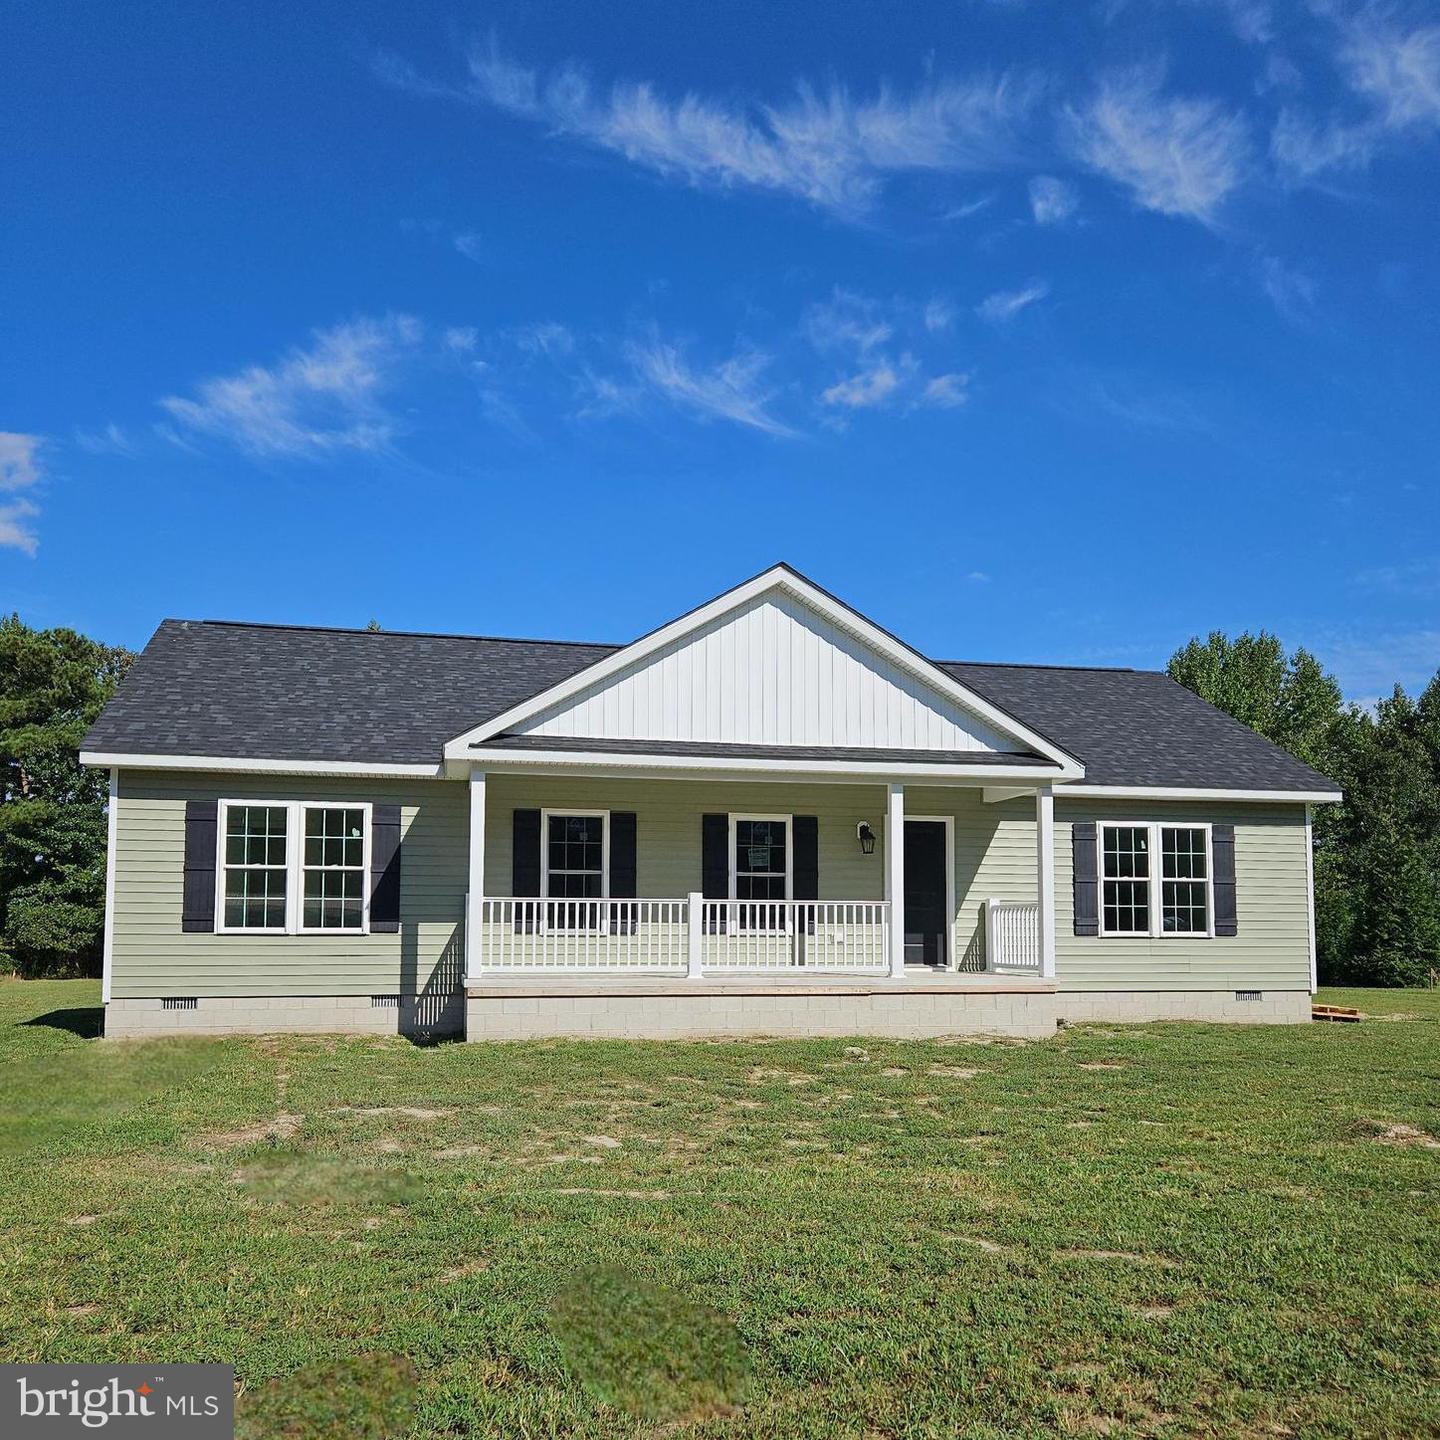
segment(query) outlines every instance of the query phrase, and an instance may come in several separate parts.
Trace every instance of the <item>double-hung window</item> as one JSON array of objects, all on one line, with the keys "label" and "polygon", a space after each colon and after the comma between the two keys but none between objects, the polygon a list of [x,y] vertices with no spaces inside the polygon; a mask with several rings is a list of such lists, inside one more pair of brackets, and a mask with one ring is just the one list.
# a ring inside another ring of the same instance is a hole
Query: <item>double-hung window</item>
[{"label": "double-hung window", "polygon": [[360,930],[364,928],[366,860],[366,818],[364,808],[308,805],[303,806],[304,820],[303,892],[301,926],[303,930]]},{"label": "double-hung window", "polygon": [[364,934],[368,927],[368,885],[371,806],[294,801],[227,801],[219,805],[219,869],[217,930],[223,933],[299,933],[345,931]]},{"label": "double-hung window", "polygon": [[606,812],[545,812],[544,816],[543,883],[547,927],[593,930],[603,928],[606,907],[600,903],[608,894],[608,817]]},{"label": "double-hung window", "polygon": [[221,842],[224,881],[221,898],[221,928],[227,930],[258,930],[285,931],[289,926],[289,805],[226,803],[223,807],[224,817]]},{"label": "double-hung window", "polygon": [[791,898],[792,878],[789,816],[754,816],[736,815],[731,817],[731,863],[730,886],[732,898],[741,903],[738,913],[739,923],[747,929],[781,929],[785,923],[786,911],[783,903]]},{"label": "double-hung window", "polygon": [[1210,935],[1213,917],[1209,825],[1174,825],[1158,823],[1106,822],[1101,824],[1101,935],[1122,937],[1133,936]]}]

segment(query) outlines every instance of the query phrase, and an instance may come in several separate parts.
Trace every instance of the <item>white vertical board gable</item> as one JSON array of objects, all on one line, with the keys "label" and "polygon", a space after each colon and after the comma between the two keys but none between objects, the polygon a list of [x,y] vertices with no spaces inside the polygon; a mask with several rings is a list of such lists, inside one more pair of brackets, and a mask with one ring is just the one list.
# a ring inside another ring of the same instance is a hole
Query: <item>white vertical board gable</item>
[{"label": "white vertical board gable", "polygon": [[778,589],[731,611],[543,713],[515,726],[516,733],[560,737],[964,751],[1009,752],[1027,749],[800,600]]}]

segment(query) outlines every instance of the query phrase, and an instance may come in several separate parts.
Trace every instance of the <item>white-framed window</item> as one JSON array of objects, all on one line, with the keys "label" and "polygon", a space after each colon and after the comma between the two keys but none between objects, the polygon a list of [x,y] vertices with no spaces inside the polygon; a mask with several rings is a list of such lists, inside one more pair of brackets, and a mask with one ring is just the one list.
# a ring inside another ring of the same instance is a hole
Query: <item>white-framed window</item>
[{"label": "white-framed window", "polygon": [[216,928],[225,931],[287,931],[290,927],[290,837],[291,805],[284,803],[225,801],[219,806],[220,884],[217,888],[220,912]]},{"label": "white-framed window", "polygon": [[1134,821],[1107,821],[1100,824],[1100,935],[1118,937],[1210,936],[1213,928],[1212,870],[1209,825]]},{"label": "white-framed window", "polygon": [[300,930],[305,931],[362,931],[366,926],[369,827],[366,808],[306,802],[301,807],[304,822]]},{"label": "white-framed window", "polygon": [[792,848],[790,843],[791,815],[755,815],[733,814],[729,817],[731,837],[729,886],[731,898],[744,901],[787,901],[792,895]]},{"label": "white-framed window", "polygon": [[542,815],[542,893],[545,898],[545,923],[549,926],[577,930],[603,930],[607,907],[599,902],[609,897],[609,811],[600,810],[543,810]]},{"label": "white-framed window", "polygon": [[218,802],[217,933],[368,933],[371,807],[368,802],[304,801],[266,799],[231,799]]},{"label": "white-framed window", "polygon": [[787,928],[789,912],[784,903],[793,897],[792,816],[731,814],[730,819],[729,898],[740,903],[735,911],[735,923],[743,930],[779,930]]}]

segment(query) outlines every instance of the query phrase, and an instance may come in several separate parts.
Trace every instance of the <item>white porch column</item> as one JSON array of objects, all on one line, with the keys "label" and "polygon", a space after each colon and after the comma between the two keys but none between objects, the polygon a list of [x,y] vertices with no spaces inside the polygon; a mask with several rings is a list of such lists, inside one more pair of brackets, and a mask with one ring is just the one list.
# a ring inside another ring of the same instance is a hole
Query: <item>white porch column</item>
[{"label": "white porch column", "polygon": [[469,778],[469,854],[466,923],[466,979],[473,979],[478,976],[483,913],[486,803],[486,772],[474,768]]},{"label": "white porch column", "polygon": [[885,894],[890,906],[890,973],[893,978],[905,978],[904,835],[905,813],[904,784],[890,782],[888,789],[885,834]]},{"label": "white porch column", "polygon": [[1036,792],[1037,855],[1037,887],[1041,977],[1054,979],[1056,962],[1054,819],[1054,800],[1052,787],[1042,786]]}]

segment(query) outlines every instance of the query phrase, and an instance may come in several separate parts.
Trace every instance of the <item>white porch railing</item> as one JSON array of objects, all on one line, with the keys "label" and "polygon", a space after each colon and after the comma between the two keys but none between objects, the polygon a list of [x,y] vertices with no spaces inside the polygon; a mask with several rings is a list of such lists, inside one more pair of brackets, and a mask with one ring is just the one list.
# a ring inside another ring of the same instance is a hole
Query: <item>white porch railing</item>
[{"label": "white porch railing", "polygon": [[[495,897],[480,900],[477,941],[470,965],[471,975],[513,973],[711,974],[794,972],[876,975],[889,973],[890,907],[885,901],[713,901],[694,896],[680,899],[570,900]],[[986,901],[984,971],[1000,974],[1041,975],[1039,905],[990,899]]]},{"label": "white porch railing", "polygon": [[556,972],[705,974],[802,969],[831,973],[880,974],[888,970],[889,906],[883,902],[831,901],[799,902],[704,901],[697,896],[686,899],[566,900],[486,897],[480,901],[480,922],[471,974]]},{"label": "white porch railing", "polygon": [[889,904],[884,902],[827,901],[703,901],[701,907],[701,965],[705,971],[773,971],[797,968],[838,973],[873,974],[888,972]]},{"label": "white porch railing", "polygon": [[486,973],[513,971],[563,971],[660,973],[686,970],[690,905],[683,899],[577,900],[486,898],[481,901],[481,920],[475,968]]},{"label": "white porch railing", "polygon": [[1041,974],[1041,967],[1039,904],[1010,902],[990,898],[986,903],[986,969],[1000,973]]}]

